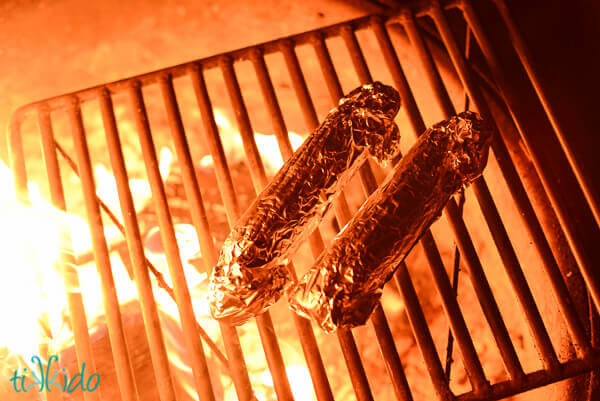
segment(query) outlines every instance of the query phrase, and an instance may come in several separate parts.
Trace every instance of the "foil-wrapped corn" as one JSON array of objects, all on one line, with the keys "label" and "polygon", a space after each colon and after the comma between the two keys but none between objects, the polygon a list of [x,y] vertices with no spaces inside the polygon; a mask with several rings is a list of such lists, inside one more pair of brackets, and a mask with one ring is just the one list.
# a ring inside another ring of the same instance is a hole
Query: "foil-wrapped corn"
[{"label": "foil-wrapped corn", "polygon": [[491,130],[475,112],[464,112],[427,130],[387,177],[378,189],[370,196],[350,222],[340,231],[326,251],[322,253],[313,266],[289,292],[291,308],[298,313],[316,321],[320,327],[329,332],[342,327],[352,327],[364,324],[380,298],[384,284],[390,280],[397,267],[420,237],[441,214],[443,208],[451,196],[481,175],[486,164],[491,136]]},{"label": "foil-wrapped corn", "polygon": [[394,120],[400,106],[400,99],[396,89],[377,82],[355,89],[339,101],[339,105],[328,114],[321,126],[312,133],[280,170],[240,219],[224,242],[216,265],[212,271],[209,284],[209,303],[213,317],[235,324],[240,324],[265,310],[279,299],[291,282],[291,275],[287,268],[291,256],[302,241],[315,229],[343,186],[370,154],[383,164],[399,152],[399,132]]}]

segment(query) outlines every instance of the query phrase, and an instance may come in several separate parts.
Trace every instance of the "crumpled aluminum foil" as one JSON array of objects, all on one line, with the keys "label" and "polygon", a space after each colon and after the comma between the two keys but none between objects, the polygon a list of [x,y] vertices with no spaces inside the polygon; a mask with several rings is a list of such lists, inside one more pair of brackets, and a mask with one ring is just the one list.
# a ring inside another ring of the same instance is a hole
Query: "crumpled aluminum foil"
[{"label": "crumpled aluminum foil", "polygon": [[370,154],[383,164],[398,153],[400,136],[394,118],[400,107],[400,97],[396,90],[378,82],[355,89],[339,101],[338,107],[332,110],[318,129],[310,135],[287,162],[239,220],[223,244],[218,261],[212,272],[209,283],[209,303],[213,317],[234,324],[240,324],[265,310],[279,299],[293,281],[287,266],[293,253],[306,237],[315,229],[343,186]]},{"label": "crumpled aluminum foil", "polygon": [[312,319],[327,332],[361,325],[366,322],[380,298],[384,284],[391,279],[395,270],[421,236],[440,215],[450,197],[481,175],[486,164],[491,138],[491,130],[475,112],[464,112],[448,120],[438,123],[424,133],[374,193],[370,196],[350,222],[340,231],[326,251],[322,253],[313,266],[289,292],[290,307],[299,314]]}]

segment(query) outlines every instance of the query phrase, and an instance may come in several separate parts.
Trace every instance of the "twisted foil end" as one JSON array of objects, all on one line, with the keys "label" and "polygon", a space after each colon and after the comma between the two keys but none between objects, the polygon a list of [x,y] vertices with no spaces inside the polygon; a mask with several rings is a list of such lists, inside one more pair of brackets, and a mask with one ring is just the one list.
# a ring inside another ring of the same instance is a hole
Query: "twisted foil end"
[{"label": "twisted foil end", "polygon": [[353,90],[343,97],[339,102],[339,108],[342,113],[347,105],[353,109],[367,109],[377,113],[383,113],[389,119],[393,119],[400,109],[401,101],[399,93],[392,87],[377,81],[372,83],[361,86]]},{"label": "twisted foil end", "polygon": [[353,133],[354,147],[367,147],[368,151],[380,164],[384,164],[399,152],[400,134],[394,119],[400,108],[401,102],[399,94],[393,87],[378,82],[374,82],[355,89],[340,100],[337,110],[340,114],[349,116],[348,122]]},{"label": "twisted foil end", "polygon": [[471,111],[465,111],[445,121],[438,123],[432,127],[432,138],[439,137],[445,137],[449,141],[448,152],[454,155],[451,167],[461,178],[464,185],[467,185],[481,175],[487,163],[489,148],[492,138],[492,130],[488,122],[482,119],[480,115]]},{"label": "twisted foil end", "polygon": [[223,245],[218,262],[214,268],[209,283],[208,295],[210,308],[213,318],[235,325],[243,324],[252,317],[262,312],[276,302],[293,281],[287,267],[288,259],[277,257],[260,267],[248,267],[240,265],[238,256],[251,245],[247,240],[236,241],[233,237],[228,237]]}]

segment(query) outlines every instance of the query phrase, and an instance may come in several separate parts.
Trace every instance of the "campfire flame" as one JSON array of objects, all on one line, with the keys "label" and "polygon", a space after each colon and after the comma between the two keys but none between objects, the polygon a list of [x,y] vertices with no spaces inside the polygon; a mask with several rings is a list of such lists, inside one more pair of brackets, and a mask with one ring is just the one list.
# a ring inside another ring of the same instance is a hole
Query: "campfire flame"
[{"label": "campfire flame", "polygon": [[[236,161],[240,161],[244,160],[244,149],[242,140],[239,131],[229,121],[225,116],[224,112],[215,107],[214,111],[215,121],[220,130],[221,136],[225,150],[229,158]],[[255,132],[254,136],[257,146],[260,151],[268,175],[273,175],[283,166],[284,162],[275,136]],[[289,138],[294,152],[302,143],[305,139],[295,132],[289,131]],[[211,157],[206,155],[202,163],[205,166],[211,163],[207,160],[213,161]]]},{"label": "campfire flame", "polygon": [[[36,185],[30,183],[29,188],[31,203],[26,204],[17,200],[11,170],[0,160],[0,219],[3,223],[0,227],[0,253],[4,262],[0,275],[0,302],[4,305],[0,310],[0,321],[7,325],[0,333],[0,347],[14,355],[29,356],[38,354],[38,345],[51,339],[56,341],[62,325],[61,306],[65,304],[64,290],[61,278],[55,265],[60,255],[60,226],[65,223],[64,214],[43,200]],[[53,304],[53,308],[46,307]]]},{"label": "campfire flame", "polygon": [[[94,173],[96,184],[96,192],[99,198],[113,210],[120,210],[118,195],[116,189],[116,182],[115,178],[103,164],[97,164],[94,169]],[[147,206],[152,196],[150,187],[147,181],[140,179],[129,179],[129,186],[134,202],[134,206],[136,210],[140,210]],[[173,155],[169,148],[163,147],[160,152],[159,161],[159,169],[161,177],[165,180],[169,176],[173,159]]]},{"label": "campfire flame", "polygon": [[[0,161],[0,215],[4,223],[0,228],[0,249],[5,265],[0,278],[0,295],[3,305],[15,305],[0,310],[0,319],[9,323],[9,330],[0,330],[0,350],[7,350],[11,363],[4,352],[0,353],[0,362],[4,362],[3,367],[15,369],[13,356],[20,360],[28,360],[30,356],[40,354],[39,346],[48,342],[53,353],[72,346],[73,337],[69,326],[64,284],[60,267],[60,252],[73,252],[76,257],[92,251],[92,243],[88,224],[83,217],[58,210],[43,198],[36,184],[28,184],[30,202],[26,204],[17,200],[12,171]],[[199,272],[186,262],[189,258],[200,253],[195,228],[187,224],[175,224],[176,235],[195,310],[200,324],[216,342],[220,341],[218,324],[211,319],[206,297],[207,274]],[[156,288],[155,297],[161,315],[169,359],[180,384],[190,398],[194,398],[195,390],[180,331],[170,322],[179,322],[178,307],[164,290]],[[81,287],[69,291],[82,291],[90,331],[103,323],[104,308],[94,259],[77,268]],[[104,164],[95,164],[94,169],[97,196],[116,216],[120,216],[120,206],[115,177]],[[215,118],[222,134],[224,148],[231,159],[241,163],[245,159],[243,144],[239,133],[220,110],[215,110]],[[144,244],[147,257],[171,286],[170,278],[158,227],[145,234]],[[137,297],[136,287],[127,274],[119,254],[111,252],[111,261],[115,283],[121,304]],[[275,136],[255,133],[255,139],[262,155],[267,174],[274,174],[283,164]],[[293,394],[297,400],[314,400],[309,371],[304,365],[289,365],[287,369]],[[258,399],[267,399],[273,396],[273,383],[267,367],[262,359],[248,360]],[[149,183],[143,179],[133,178],[128,181],[136,212],[150,205],[152,194]],[[166,181],[171,172],[174,154],[165,146],[159,153],[159,168],[162,179]],[[123,235],[114,225],[108,224],[105,228],[107,243],[124,240]],[[233,386],[226,376],[221,376],[223,399],[236,399]],[[290,140],[295,151],[304,140],[300,135],[290,132]],[[204,156],[198,164],[202,167],[209,167],[213,164],[210,156]],[[70,250],[61,249],[66,234],[70,237]]]}]

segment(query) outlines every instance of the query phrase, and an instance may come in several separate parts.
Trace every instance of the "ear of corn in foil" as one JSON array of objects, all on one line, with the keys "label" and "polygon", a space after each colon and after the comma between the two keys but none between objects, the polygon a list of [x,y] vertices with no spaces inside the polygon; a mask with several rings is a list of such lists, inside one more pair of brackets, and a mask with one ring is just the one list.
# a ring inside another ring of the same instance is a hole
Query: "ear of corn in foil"
[{"label": "ear of corn in foil", "polygon": [[399,132],[394,120],[400,106],[400,99],[396,89],[377,82],[356,89],[341,99],[338,107],[331,111],[320,126],[306,139],[302,145],[286,163],[243,215],[224,242],[216,265],[212,271],[209,283],[209,302],[213,317],[234,324],[240,324],[265,310],[279,299],[292,282],[287,266],[293,253],[302,241],[315,229],[343,186],[369,155],[384,163],[399,152]]},{"label": "ear of corn in foil", "polygon": [[464,112],[448,120],[438,123],[421,135],[416,143],[394,168],[375,192],[370,196],[350,222],[340,231],[326,251],[322,253],[313,266],[289,292],[290,307],[298,313],[313,320],[324,330],[330,332],[343,327],[354,327],[365,323],[379,300],[385,283],[390,280],[397,267],[421,236],[440,215],[449,198],[481,175],[486,165],[491,137],[491,130],[475,112]]}]

